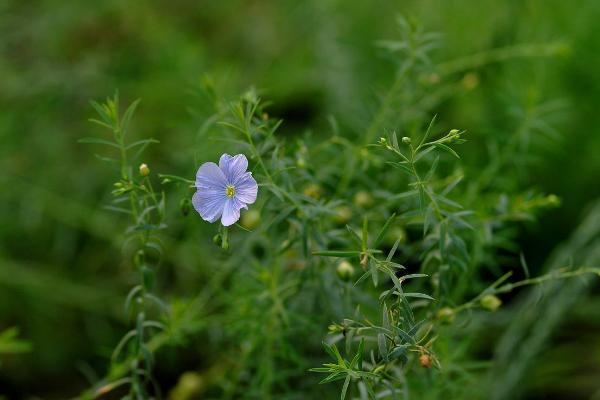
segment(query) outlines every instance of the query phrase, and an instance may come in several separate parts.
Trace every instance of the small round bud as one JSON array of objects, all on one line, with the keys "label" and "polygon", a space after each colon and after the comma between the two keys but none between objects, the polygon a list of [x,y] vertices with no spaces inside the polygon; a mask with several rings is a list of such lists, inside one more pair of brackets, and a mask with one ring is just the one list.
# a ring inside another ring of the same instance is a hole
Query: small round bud
[{"label": "small round bud", "polygon": [[419,357],[419,361],[422,367],[426,368],[430,368],[432,365],[431,357],[428,355],[424,353]]},{"label": "small round bud", "polygon": [[306,159],[305,161],[304,157],[298,157],[296,161],[296,164],[298,167],[303,169],[306,168]]},{"label": "small round bud", "polygon": [[451,130],[450,130],[449,134],[452,136],[456,136],[460,134],[458,133],[460,133],[458,129],[453,129]]},{"label": "small round bud", "polygon": [[386,244],[390,246],[394,246],[395,242],[399,240],[399,243],[405,243],[407,238],[406,231],[402,228],[398,226],[392,226],[386,233],[385,237],[384,238]]},{"label": "small round bud", "polygon": [[501,306],[502,302],[497,296],[493,295],[489,294],[491,295],[485,295],[480,301],[482,307],[490,311],[494,312]]},{"label": "small round bud", "polygon": [[553,194],[552,194],[547,197],[547,199],[548,205],[553,206],[559,206],[561,203],[561,199],[557,196]]},{"label": "small round bud", "polygon": [[259,211],[255,210],[250,210],[242,214],[241,221],[241,225],[245,228],[249,230],[253,230],[254,229],[260,224],[261,216]]},{"label": "small round bud", "polygon": [[202,392],[206,385],[204,378],[199,373],[193,372],[185,372],[179,379],[178,383],[176,385],[169,394],[169,398],[178,399],[192,399],[201,397]]},{"label": "small round bud", "polygon": [[139,166],[139,174],[143,177],[145,177],[149,175],[150,174],[150,170],[147,164],[143,163]]},{"label": "small round bud", "polygon": [[454,310],[449,307],[444,307],[437,311],[437,318],[443,323],[450,324],[454,321],[455,317],[455,313]]},{"label": "small round bud", "polygon": [[336,208],[334,217],[333,218],[336,223],[340,224],[344,224],[348,222],[352,216],[352,210],[350,207],[346,206],[341,206],[337,208]]},{"label": "small round bud", "polygon": [[477,87],[479,83],[479,79],[476,73],[471,72],[466,74],[465,74],[462,80],[462,84],[465,89],[468,90],[472,90]]},{"label": "small round bud", "polygon": [[371,195],[368,192],[364,191],[360,191],[355,194],[354,199],[354,204],[359,207],[367,207],[373,204],[373,199]]},{"label": "small round bud", "polygon": [[220,247],[222,244],[222,235],[220,234],[215,234],[217,235],[213,236],[213,240],[212,238],[214,244]]},{"label": "small round bud", "polygon": [[411,144],[411,138],[406,136],[403,136],[405,137],[401,137],[403,138],[401,139],[403,143],[408,145]]},{"label": "small round bud", "polygon": [[311,197],[318,200],[322,195],[323,191],[322,187],[320,185],[313,183],[311,183],[305,187],[303,192],[305,196]]},{"label": "small round bud", "polygon": [[354,274],[354,268],[348,261],[344,260],[339,263],[337,267],[336,272],[337,276],[343,281],[350,281],[352,278]]},{"label": "small round bud", "polygon": [[380,144],[385,145],[387,144],[387,139],[384,137],[380,137],[379,142]]}]

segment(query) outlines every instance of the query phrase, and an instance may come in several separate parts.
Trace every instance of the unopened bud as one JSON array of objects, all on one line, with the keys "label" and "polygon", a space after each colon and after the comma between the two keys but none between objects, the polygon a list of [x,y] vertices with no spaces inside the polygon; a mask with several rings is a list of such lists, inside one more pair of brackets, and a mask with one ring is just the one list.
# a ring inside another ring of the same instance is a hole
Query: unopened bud
[{"label": "unopened bud", "polygon": [[437,318],[443,323],[450,324],[454,321],[455,317],[455,313],[453,309],[449,307],[444,307],[437,311]]},{"label": "unopened bud", "polygon": [[344,260],[339,263],[337,267],[336,272],[337,276],[343,281],[350,281],[352,278],[354,274],[354,268],[349,262]]},{"label": "unopened bud", "polygon": [[336,208],[334,217],[333,217],[335,222],[341,224],[347,223],[349,221],[352,216],[352,210],[350,207],[346,206],[341,206],[337,208]]},{"label": "unopened bud", "polygon": [[403,136],[405,137],[401,137],[403,138],[401,139],[403,143],[409,145],[407,144],[411,144],[411,138],[406,136]]},{"label": "unopened bud", "polygon": [[150,170],[147,164],[143,163],[139,166],[139,172],[142,177],[145,177],[149,175],[150,174]]},{"label": "unopened bud", "polygon": [[479,82],[479,78],[478,78],[477,74],[471,72],[469,73],[468,73],[463,77],[462,82],[463,87],[467,90],[471,90],[478,86]]},{"label": "unopened bud", "polygon": [[323,189],[320,185],[313,183],[311,183],[304,188],[303,194],[309,197],[311,197],[318,200],[322,195],[323,193]]},{"label": "unopened bud", "polygon": [[485,295],[480,301],[482,307],[488,310],[493,312],[495,311],[501,306],[502,302],[497,296],[493,295],[489,294],[491,295]]},{"label": "unopened bud", "polygon": [[420,363],[422,367],[426,368],[430,368],[432,364],[431,358],[429,355],[425,354],[421,354],[421,355],[419,358]]},{"label": "unopened bud", "polygon": [[561,203],[561,199],[557,196],[553,194],[552,194],[547,197],[547,201],[550,206],[559,206]]},{"label": "unopened bud", "polygon": [[241,221],[241,225],[245,228],[249,230],[253,230],[254,229],[259,225],[261,218],[260,212],[256,210],[250,210],[242,214]]},{"label": "unopened bud", "polygon": [[367,207],[373,204],[373,200],[372,196],[367,192],[365,191],[360,191],[355,194],[354,199],[354,204],[359,207]]}]

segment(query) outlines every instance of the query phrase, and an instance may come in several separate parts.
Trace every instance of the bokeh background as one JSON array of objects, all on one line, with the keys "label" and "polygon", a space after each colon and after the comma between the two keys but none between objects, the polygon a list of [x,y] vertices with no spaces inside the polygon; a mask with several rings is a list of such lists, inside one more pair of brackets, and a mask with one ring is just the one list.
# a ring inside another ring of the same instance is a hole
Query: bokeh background
[{"label": "bokeh background", "polygon": [[[559,56],[512,60],[487,66],[466,77],[464,93],[442,102],[437,112],[446,125],[466,129],[476,142],[491,131],[514,130],[513,107],[538,98],[560,101],[561,109],[552,115],[557,139],[533,143],[536,159],[523,170],[499,171],[508,177],[525,174],[532,188],[561,197],[563,206],[546,213],[537,224],[523,224],[519,238],[532,273],[539,273],[554,248],[570,237],[600,193],[600,32],[600,2],[593,0],[567,1],[551,0],[501,1],[489,0],[337,1],[333,0],[279,1],[122,1],[0,0],[0,331],[18,325],[21,337],[33,345],[31,353],[0,355],[0,394],[10,398],[69,398],[87,386],[86,374],[102,367],[126,326],[121,305],[133,278],[123,270],[118,238],[123,229],[101,206],[107,202],[114,173],[93,158],[93,150],[76,142],[79,138],[99,133],[87,120],[94,115],[88,101],[111,96],[117,88],[124,103],[141,97],[142,101],[134,124],[138,137],[155,137],[162,142],[145,153],[153,170],[193,175],[198,152],[214,155],[222,144],[200,140],[197,134],[202,122],[202,99],[196,94],[205,74],[210,74],[224,92],[235,94],[253,85],[273,103],[272,114],[284,119],[283,134],[293,137],[310,130],[315,141],[331,114],[347,129],[359,131],[375,108],[376,93],[393,79],[394,66],[374,43],[397,36],[396,14],[417,18],[427,29],[442,34],[434,59],[452,59],[488,49],[520,43],[561,43],[564,49]],[[597,284],[562,318],[550,337],[551,343],[528,371],[522,394],[528,399],[591,398],[600,394],[600,295]],[[190,219],[180,222],[175,231],[189,240],[171,247],[168,257],[170,287],[164,290],[179,296],[194,295],[210,271],[203,270],[203,248],[192,242],[196,231],[209,229]],[[202,347],[202,336],[187,343],[188,351],[165,350],[158,377],[165,388],[174,387],[185,370],[201,369],[203,355],[212,351]],[[467,166],[485,165],[485,155],[469,145],[463,155]]]}]

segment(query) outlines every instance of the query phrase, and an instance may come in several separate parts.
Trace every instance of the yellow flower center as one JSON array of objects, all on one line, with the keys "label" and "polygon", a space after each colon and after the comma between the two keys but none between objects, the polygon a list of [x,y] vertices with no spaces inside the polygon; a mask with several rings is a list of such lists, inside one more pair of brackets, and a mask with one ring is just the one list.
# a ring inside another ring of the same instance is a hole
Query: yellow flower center
[{"label": "yellow flower center", "polygon": [[229,198],[232,198],[235,194],[235,187],[232,185],[227,185],[225,190],[226,194]]}]

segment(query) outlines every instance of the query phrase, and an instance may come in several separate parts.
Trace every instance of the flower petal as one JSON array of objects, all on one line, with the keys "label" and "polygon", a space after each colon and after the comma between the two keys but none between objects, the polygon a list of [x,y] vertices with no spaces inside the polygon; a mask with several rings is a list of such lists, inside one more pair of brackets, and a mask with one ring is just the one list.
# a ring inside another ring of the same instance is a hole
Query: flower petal
[{"label": "flower petal", "polygon": [[205,221],[212,223],[219,219],[223,213],[227,197],[221,189],[217,190],[209,189],[200,189],[193,195],[192,202],[195,209]]},{"label": "flower petal", "polygon": [[233,157],[227,154],[223,154],[219,161],[219,167],[223,172],[226,178],[228,183],[233,184],[237,179],[241,175],[245,173],[248,167],[248,161],[244,154],[240,154],[233,156]]},{"label": "flower petal", "polygon": [[246,204],[250,204],[254,203],[257,197],[258,186],[256,181],[253,177],[251,172],[246,172],[237,179],[234,184],[236,191],[235,198],[242,202]]},{"label": "flower petal", "polygon": [[240,216],[240,211],[245,205],[239,201],[235,198],[227,198],[223,210],[221,221],[224,226],[228,226],[232,225],[239,220]]},{"label": "flower petal", "polygon": [[197,172],[196,177],[196,188],[201,189],[218,189],[224,192],[227,182],[226,178],[223,172],[214,162],[208,162],[201,165]]}]

